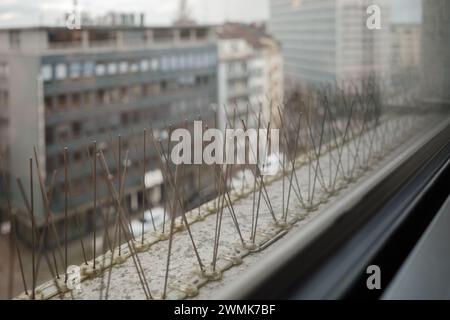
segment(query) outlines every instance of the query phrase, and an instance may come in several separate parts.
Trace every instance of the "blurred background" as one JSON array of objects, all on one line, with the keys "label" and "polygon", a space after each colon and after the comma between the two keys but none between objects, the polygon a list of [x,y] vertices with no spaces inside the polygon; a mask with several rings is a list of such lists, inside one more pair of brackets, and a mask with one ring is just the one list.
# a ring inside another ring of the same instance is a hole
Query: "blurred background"
[{"label": "blurred background", "polygon": [[[16,256],[20,255],[27,274],[30,268],[31,225],[25,200],[29,197],[29,159],[35,159],[34,169],[41,175],[33,180],[36,229],[43,230],[47,226],[46,211],[52,211],[54,228],[62,236],[64,211],[69,214],[70,263],[79,263],[92,253],[91,241],[92,231],[110,228],[107,222],[93,213],[93,155],[100,149],[105,154],[114,183],[120,183],[120,170],[126,167],[128,176],[124,186],[124,203],[131,220],[150,229],[150,222],[141,213],[151,207],[157,216],[166,211],[166,200],[170,195],[159,167],[159,155],[151,145],[144,151],[144,131],[160,140],[164,149],[170,150],[169,135],[177,127],[192,127],[192,120],[202,119],[204,126],[223,128],[230,123],[236,127],[242,118],[253,128],[257,121],[248,112],[260,112],[267,122],[281,111],[288,117],[297,111],[296,107],[305,91],[338,88],[350,96],[366,89],[365,83],[374,79],[385,107],[403,108],[410,113],[412,106],[446,106],[450,100],[448,72],[450,68],[450,15],[447,1],[439,0],[227,0],[96,0],[1,0],[0,8],[0,298],[10,298],[24,290]],[[216,196],[212,173],[200,165],[190,168],[179,182],[184,191],[183,199],[187,208],[193,208]],[[111,211],[106,184],[98,187],[96,210]],[[380,28],[369,29],[367,7],[375,4],[379,9]],[[44,248],[54,248],[58,241],[48,232]],[[51,274],[43,264],[38,283],[48,279]],[[104,239],[100,230],[97,234],[99,248]],[[64,195],[69,188],[70,200],[67,208]],[[70,187],[65,184],[65,170],[70,177]],[[12,237],[17,242],[18,250],[11,244]],[[280,127],[280,123],[273,120],[272,127]],[[79,239],[85,239],[82,251]]]}]

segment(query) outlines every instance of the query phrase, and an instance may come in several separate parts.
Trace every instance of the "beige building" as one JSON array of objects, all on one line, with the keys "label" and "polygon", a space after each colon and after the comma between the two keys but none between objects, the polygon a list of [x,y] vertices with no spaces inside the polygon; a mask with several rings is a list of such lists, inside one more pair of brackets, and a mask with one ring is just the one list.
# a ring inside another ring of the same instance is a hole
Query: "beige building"
[{"label": "beige building", "polygon": [[[221,105],[225,106],[227,117],[229,121],[235,120],[238,127],[237,122],[243,119],[249,122],[249,125],[255,125],[255,114],[261,112],[265,122],[278,119],[276,108],[283,103],[283,60],[278,42],[264,31],[264,27],[253,24],[249,25],[237,23],[227,23],[217,28],[219,55],[219,100]],[[246,110],[250,108],[250,116]],[[226,126],[223,121],[222,126]]]},{"label": "beige building", "polygon": [[[270,0],[270,12],[269,31],[281,43],[285,67],[286,87],[295,86],[302,84],[309,85],[336,84],[342,84],[350,80],[356,83],[374,74],[383,77],[390,72],[390,22],[388,18],[390,14],[390,3],[386,0],[305,0],[300,1],[290,0]],[[367,27],[367,8],[375,3],[380,9],[381,29],[371,30]]]},{"label": "beige building", "polygon": [[392,62],[393,72],[397,71],[414,69],[416,70],[419,68],[421,59],[421,24],[396,24],[391,27],[392,32],[391,36],[392,42]]}]

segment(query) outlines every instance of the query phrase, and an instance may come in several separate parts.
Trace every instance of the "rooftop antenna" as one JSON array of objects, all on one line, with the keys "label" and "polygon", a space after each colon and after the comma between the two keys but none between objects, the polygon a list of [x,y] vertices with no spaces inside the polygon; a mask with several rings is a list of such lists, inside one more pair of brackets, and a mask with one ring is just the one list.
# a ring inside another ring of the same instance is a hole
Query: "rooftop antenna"
[{"label": "rooftop antenna", "polygon": [[178,19],[181,20],[185,20],[190,18],[190,9],[188,6],[187,0],[180,0],[179,6]]},{"label": "rooftop antenna", "polygon": [[180,0],[177,15],[175,19],[175,25],[191,25],[195,24],[195,22],[192,17],[192,12],[187,0]]}]

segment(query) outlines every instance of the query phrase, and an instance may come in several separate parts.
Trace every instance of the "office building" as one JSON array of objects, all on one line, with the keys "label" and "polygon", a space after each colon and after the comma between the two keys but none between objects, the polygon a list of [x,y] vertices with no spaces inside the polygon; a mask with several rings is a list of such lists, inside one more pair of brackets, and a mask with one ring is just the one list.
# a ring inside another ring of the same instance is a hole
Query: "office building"
[{"label": "office building", "polygon": [[[384,0],[376,1],[346,0],[270,0],[270,12],[269,31],[281,43],[285,67],[286,85],[293,86],[300,84],[313,85],[342,83],[343,81],[363,79],[374,72],[380,76],[385,76],[389,69],[390,52],[390,23],[389,2]],[[371,4],[376,4],[380,7],[381,29],[370,30],[367,26],[367,19],[371,16],[367,13],[367,9]]]},{"label": "office building", "polygon": [[[88,154],[93,155],[93,139],[97,141],[98,150],[104,150],[113,179],[117,182],[118,135],[122,135],[122,168],[127,167],[124,201],[130,212],[138,210],[143,202],[142,182],[143,138],[143,129],[153,127],[156,138],[168,139],[167,127],[170,123],[174,128],[183,125],[185,119],[194,120],[199,115],[212,126],[215,116],[210,104],[218,102],[217,85],[217,50],[214,30],[208,26],[172,27],[152,27],[120,25],[110,26],[87,26],[72,30],[62,27],[42,27],[7,29],[0,30],[0,147],[6,158],[2,163],[6,170],[13,204],[25,211],[24,203],[17,186],[16,178],[20,179],[26,187],[29,183],[29,159],[35,156],[32,148],[36,148],[42,174],[48,186],[56,172],[51,202],[52,211],[58,216],[64,209],[64,163],[63,149],[67,145],[70,180],[70,195],[69,208],[70,214],[92,211],[92,177]],[[158,157],[148,138],[147,156],[146,160],[149,180],[147,184],[150,199],[160,199],[162,178],[158,163]],[[40,224],[44,217],[43,204],[38,181],[35,175],[34,182],[36,215]],[[99,201],[108,199],[106,185],[99,181]],[[129,150],[129,161],[125,164],[126,150]],[[103,174],[98,163],[99,178]],[[194,190],[189,184],[186,190]],[[196,179],[185,179],[191,183]]]},{"label": "office building", "polygon": [[283,60],[278,42],[266,32],[264,26],[260,25],[235,23],[226,23],[217,28],[219,55],[219,100],[226,110],[228,121],[235,121],[236,127],[241,127],[241,120],[245,120],[251,125],[255,125],[256,116],[260,111],[266,123],[271,119],[278,119],[276,108],[283,103]]}]

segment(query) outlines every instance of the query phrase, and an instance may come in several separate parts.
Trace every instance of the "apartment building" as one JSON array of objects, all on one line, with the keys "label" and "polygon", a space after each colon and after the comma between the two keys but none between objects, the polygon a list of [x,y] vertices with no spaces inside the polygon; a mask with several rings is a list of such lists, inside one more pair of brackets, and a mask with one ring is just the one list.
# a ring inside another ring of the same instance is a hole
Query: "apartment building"
[{"label": "apartment building", "polygon": [[[282,47],[285,69],[285,76],[291,85],[301,84],[314,85],[326,83],[331,84],[348,80],[362,79],[373,73],[383,76],[388,73],[390,65],[390,21],[389,2],[384,0],[370,1],[362,0],[270,0],[270,15],[269,30],[280,42]],[[379,5],[381,12],[381,29],[369,30],[367,26],[367,8],[373,4]]]},{"label": "apartment building", "polygon": [[421,24],[417,23],[404,23],[402,24],[393,24],[391,29],[392,35],[392,67],[399,70],[412,69],[410,68],[419,69],[421,58]]},{"label": "apartment building", "polygon": [[419,23],[402,23],[400,24],[392,24],[391,31],[392,46],[391,51],[391,84],[393,88],[403,89],[406,85],[415,86],[419,84],[421,57],[421,43],[422,25]]},{"label": "apartment building", "polygon": [[[61,27],[43,27],[0,30],[0,146],[6,158],[2,163],[6,170],[11,196],[15,206],[24,209],[23,201],[16,183],[18,177],[25,185],[29,184],[29,159],[35,156],[32,148],[36,148],[42,173],[49,185],[55,172],[56,173],[51,205],[56,215],[64,210],[64,164],[63,147],[68,147],[71,180],[69,209],[71,213],[77,211],[89,212],[92,208],[92,177],[88,154],[93,154],[93,139],[97,141],[98,150],[104,150],[113,179],[117,179],[117,168],[118,136],[121,135],[122,160],[129,149],[130,160],[125,165],[128,171],[125,188],[125,202],[131,212],[138,210],[142,202],[142,172],[139,165],[143,159],[143,129],[153,127],[156,138],[167,139],[168,133],[166,129],[169,124],[175,127],[184,125],[185,119],[193,120],[200,116],[212,126],[216,117],[210,105],[218,102],[217,69],[217,49],[214,30],[210,26],[198,26],[187,27],[89,26],[73,30]],[[157,199],[161,189],[162,178],[158,165],[158,155],[148,140],[146,163],[149,177],[153,177],[146,186],[151,198]],[[34,177],[35,211],[40,222],[44,215],[38,180]],[[104,183],[99,191],[99,199],[108,195]]]},{"label": "apartment building", "polygon": [[255,125],[255,115],[261,112],[266,122],[271,118],[275,119],[277,106],[281,105],[283,101],[283,61],[279,44],[275,39],[265,32],[264,26],[242,24],[238,23],[226,23],[217,28],[219,55],[219,101],[225,108],[228,121],[236,121],[235,125],[240,127],[241,120],[245,120],[251,125]]},{"label": "apartment building", "polygon": [[447,42],[450,36],[450,2],[445,0],[423,0],[422,35],[421,84],[421,96],[425,103],[432,105],[441,105],[447,107],[450,105],[450,79],[449,75],[450,55],[450,48]]}]

